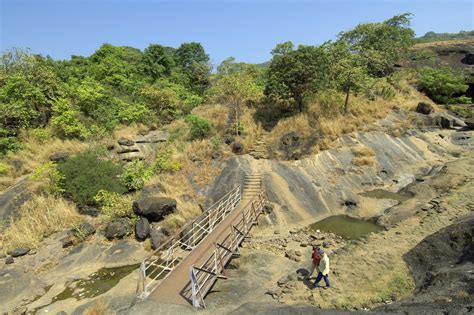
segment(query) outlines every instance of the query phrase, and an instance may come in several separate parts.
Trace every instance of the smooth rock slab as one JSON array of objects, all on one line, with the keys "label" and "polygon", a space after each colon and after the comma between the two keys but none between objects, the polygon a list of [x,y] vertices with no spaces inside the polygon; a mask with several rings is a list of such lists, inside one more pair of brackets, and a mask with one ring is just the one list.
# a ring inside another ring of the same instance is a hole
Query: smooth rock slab
[{"label": "smooth rock slab", "polygon": [[19,247],[21,248],[17,248],[12,251],[11,254],[12,257],[18,257],[26,255],[31,249],[27,247]]}]

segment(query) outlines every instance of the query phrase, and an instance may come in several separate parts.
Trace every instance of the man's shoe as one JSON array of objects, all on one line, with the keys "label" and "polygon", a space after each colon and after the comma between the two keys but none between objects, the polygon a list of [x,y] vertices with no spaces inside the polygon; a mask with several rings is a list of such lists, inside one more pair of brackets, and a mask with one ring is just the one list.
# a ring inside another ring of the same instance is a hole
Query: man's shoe
[{"label": "man's shoe", "polygon": [[325,289],[325,290],[330,288],[330,286],[327,286],[323,288]]}]

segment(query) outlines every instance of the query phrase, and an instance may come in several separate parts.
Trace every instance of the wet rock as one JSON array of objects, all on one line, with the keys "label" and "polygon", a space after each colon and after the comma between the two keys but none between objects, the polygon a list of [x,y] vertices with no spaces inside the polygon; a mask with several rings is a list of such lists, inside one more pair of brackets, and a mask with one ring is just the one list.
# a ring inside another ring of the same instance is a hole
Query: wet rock
[{"label": "wet rock", "polygon": [[121,137],[118,141],[119,144],[123,146],[132,146],[136,143],[133,140]]},{"label": "wet rock", "polygon": [[69,157],[69,153],[65,152],[57,152],[51,155],[50,154],[49,160],[56,163],[66,161]]},{"label": "wet rock", "polygon": [[429,104],[424,102],[419,102],[416,109],[416,112],[426,115],[428,115],[434,112],[434,108]]},{"label": "wet rock", "polygon": [[142,216],[146,218],[152,222],[156,222],[160,221],[167,215],[174,212],[176,210],[177,204],[176,200],[171,198],[150,196],[133,202],[133,210],[136,215]]},{"label": "wet rock", "polygon": [[26,255],[31,249],[27,247],[19,247],[21,248],[17,248],[12,251],[11,254],[12,257],[18,257]]},{"label": "wet rock", "polygon": [[81,223],[80,222],[79,226],[73,229],[72,234],[79,239],[83,240],[90,236],[94,234],[96,230],[94,226],[88,222],[85,221]]},{"label": "wet rock", "polygon": [[121,218],[113,220],[112,221],[108,223],[105,230],[104,235],[108,240],[119,239],[120,239],[130,234],[132,229],[131,227],[130,220],[125,218]]},{"label": "wet rock", "polygon": [[14,263],[14,258],[10,256],[8,256],[5,260],[5,264],[10,264]]},{"label": "wet rock", "polygon": [[144,217],[140,217],[140,219],[136,222],[135,227],[135,235],[137,240],[139,241],[143,241],[149,236],[150,232],[150,225],[148,219],[147,219]]},{"label": "wet rock", "polygon": [[234,142],[232,145],[232,152],[236,154],[242,154],[244,149],[244,145],[243,144],[238,142]]}]

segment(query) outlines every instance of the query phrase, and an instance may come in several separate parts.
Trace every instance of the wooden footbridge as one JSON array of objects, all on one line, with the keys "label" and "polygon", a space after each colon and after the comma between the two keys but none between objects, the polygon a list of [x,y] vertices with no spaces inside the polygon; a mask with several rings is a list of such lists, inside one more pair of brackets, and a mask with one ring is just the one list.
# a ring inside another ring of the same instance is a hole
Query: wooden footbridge
[{"label": "wooden footbridge", "polygon": [[237,186],[228,193],[194,220],[183,227],[163,244],[142,261],[140,268],[140,276],[137,293],[141,299],[151,299],[159,302],[186,305],[192,305],[196,307],[205,307],[204,299],[218,278],[226,278],[223,274],[225,266],[232,257],[238,254],[238,247],[247,236],[253,225],[258,224],[258,219],[267,200],[267,195],[261,188],[261,180],[260,175],[251,175],[246,178],[243,196],[241,185]]}]

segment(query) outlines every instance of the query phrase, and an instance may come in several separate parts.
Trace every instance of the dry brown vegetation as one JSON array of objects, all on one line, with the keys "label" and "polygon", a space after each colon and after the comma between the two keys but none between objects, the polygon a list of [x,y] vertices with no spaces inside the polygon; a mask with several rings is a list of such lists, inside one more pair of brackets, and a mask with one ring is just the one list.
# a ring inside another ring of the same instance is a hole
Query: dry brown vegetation
[{"label": "dry brown vegetation", "polygon": [[81,218],[77,211],[76,207],[71,203],[59,197],[36,195],[17,210],[17,215],[8,224],[1,237],[1,242],[3,247],[8,250],[23,246],[32,248],[36,248],[44,238],[58,231],[72,227],[80,222]]},{"label": "dry brown vegetation", "polygon": [[[433,103],[425,96],[409,86],[414,79],[413,73],[406,73],[393,90],[395,94],[389,97],[376,97],[375,100],[369,100],[364,96],[351,96],[349,110],[347,114],[342,114],[343,97],[337,94],[328,99],[319,99],[317,96],[308,101],[306,112],[287,118],[281,119],[278,123],[271,131],[269,137],[269,143],[274,146],[278,146],[278,141],[283,135],[293,131],[297,133],[303,141],[316,136],[318,137],[318,142],[312,151],[315,153],[319,151],[331,148],[337,145],[336,141],[341,135],[357,131],[370,131],[371,124],[385,117],[395,108],[399,108],[411,111],[415,109],[419,101]],[[404,128],[408,127],[407,125],[393,127]],[[369,162],[364,159],[361,163]]]}]

